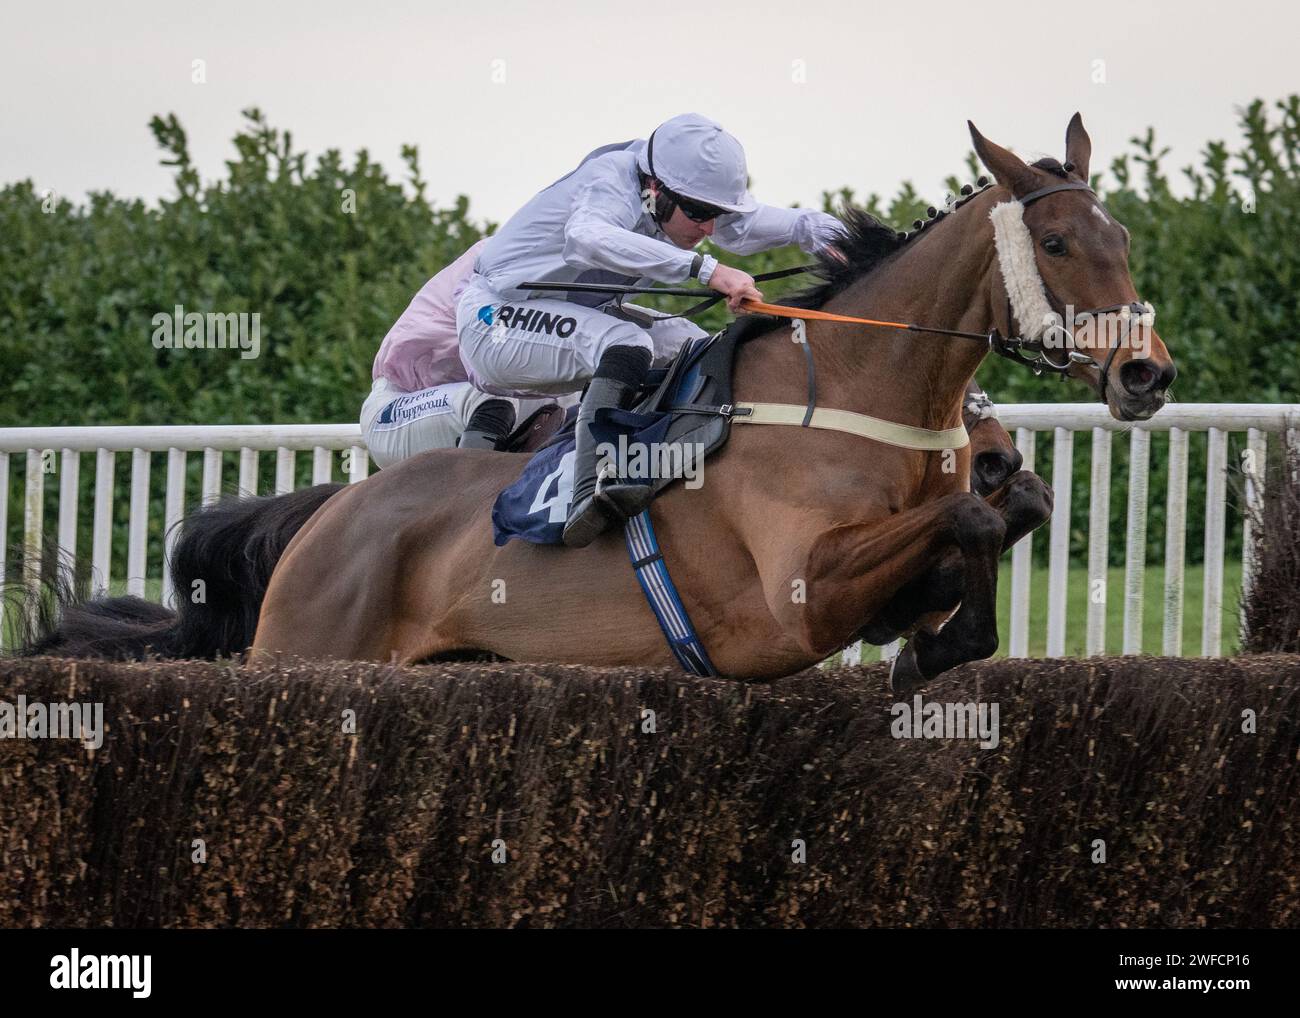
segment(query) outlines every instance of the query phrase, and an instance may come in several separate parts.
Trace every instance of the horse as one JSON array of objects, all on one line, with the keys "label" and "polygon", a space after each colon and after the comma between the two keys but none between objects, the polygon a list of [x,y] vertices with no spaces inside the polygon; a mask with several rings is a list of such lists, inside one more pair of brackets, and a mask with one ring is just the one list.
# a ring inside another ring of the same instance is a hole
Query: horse
[{"label": "horse", "polygon": [[[894,663],[894,688],[911,688],[995,651],[997,559],[1030,519],[1043,516],[1045,485],[1026,471],[1015,472],[986,500],[970,490],[970,447],[943,456],[822,428],[739,427],[710,461],[702,487],[669,486],[650,508],[667,567],[718,673],[742,680],[766,680],[801,671],[865,634],[879,641],[903,623],[912,637]],[[224,625],[226,646],[257,623],[249,655],[415,662],[487,653],[511,660],[614,666],[670,666],[674,661],[628,564],[622,536],[611,532],[582,550],[494,540],[489,510],[497,494],[519,477],[527,458],[477,449],[423,453],[340,490],[294,492],[267,514],[277,517],[276,540],[246,554],[247,595],[198,627]],[[921,429],[946,431],[961,425],[964,391],[990,349],[1012,355],[1005,338],[1030,329],[1033,310],[1079,306],[1100,320],[1140,306],[1128,268],[1129,236],[1087,187],[1091,142],[1077,113],[1066,128],[1066,159],[1025,162],[968,124],[975,151],[996,182],[925,228],[904,236],[849,208],[838,258],[822,258],[822,282],[792,302],[846,317],[865,315],[968,335],[926,334],[844,321],[808,321],[805,343],[817,358],[817,403]],[[1151,320],[1135,326],[1141,344],[1120,342],[1053,361],[1040,345],[1033,361],[1091,387],[1118,421],[1146,420],[1162,407],[1177,370]],[[741,324],[752,334],[737,349],[734,379],[736,401],[803,402],[805,353],[779,321],[757,315]],[[238,552],[239,528],[228,527],[205,551],[213,556]],[[919,586],[939,573],[951,581],[944,606]],[[997,239],[1009,208],[1019,233],[1009,256]],[[280,555],[269,550],[292,531]],[[973,329],[990,342],[969,342]]]},{"label": "horse", "polygon": [[[84,583],[79,591],[63,570],[48,578],[53,596],[43,601],[15,582],[10,585],[18,619],[33,602],[45,610],[26,623],[36,628],[19,654],[128,660],[152,657],[206,659],[240,656],[252,641],[269,577],[293,534],[331,497],[348,486],[341,483],[326,483],[282,495],[253,497],[230,494],[186,514],[168,564],[176,590],[192,590],[196,580],[203,580],[203,601],[180,600],[177,611],[132,595],[88,599]],[[982,496],[993,496],[1020,468],[1023,458],[995,415],[992,402],[974,379],[967,385],[962,414],[970,441],[970,488]],[[885,615],[895,620],[894,628],[858,634],[871,642],[888,643],[924,612],[954,607],[960,600],[960,581],[951,553],[941,566],[900,593]],[[508,452],[535,453],[558,429],[563,412],[550,405],[539,410],[518,429],[507,445]],[[1023,500],[1022,523],[1007,544],[1050,518],[1052,492],[1040,479],[1040,499]]]},{"label": "horse", "polygon": [[[701,488],[670,487],[652,506],[653,523],[685,607],[720,674],[743,679],[769,679],[803,670],[845,645],[887,607],[894,595],[955,549],[960,557],[962,602],[940,630],[922,623],[896,662],[907,684],[929,681],[956,665],[994,653],[996,570],[1009,525],[998,507],[967,490],[969,459],[946,471],[939,456],[822,429],[739,428],[712,461]],[[271,576],[251,650],[253,657],[284,655],[408,662],[484,650],[512,660],[613,666],[670,664],[673,660],[629,567],[621,534],[614,533],[579,551],[513,541],[496,548],[487,508],[519,474],[522,463],[481,452],[425,453],[337,494],[296,533]],[[906,243],[865,216],[849,214],[843,266],[825,259],[826,283],[805,297],[806,305],[849,317],[869,312],[878,318],[1016,335],[1012,306],[1033,268],[1011,265],[998,252],[990,216],[998,204],[1033,197],[1022,213],[1043,294],[1102,314],[1138,303],[1127,262],[1129,237],[1087,187],[1091,143],[1077,113],[1067,128],[1065,163],[1044,159],[1030,165],[969,126],[976,153],[998,183]],[[818,358],[819,404],[935,431],[959,425],[963,393],[988,348],[956,337],[926,338],[847,322],[809,322],[806,341]],[[1159,410],[1177,370],[1153,324],[1141,323],[1142,342],[1071,354],[1066,372],[1089,383],[1119,421],[1143,420]],[[777,321],[737,349],[735,399],[799,403],[803,397],[802,352]]]},{"label": "horse", "polygon": [[1023,457],[997,418],[994,404],[977,381],[972,378],[965,388],[962,407],[962,420],[970,440],[970,489],[986,499],[1004,485],[1022,467]]}]

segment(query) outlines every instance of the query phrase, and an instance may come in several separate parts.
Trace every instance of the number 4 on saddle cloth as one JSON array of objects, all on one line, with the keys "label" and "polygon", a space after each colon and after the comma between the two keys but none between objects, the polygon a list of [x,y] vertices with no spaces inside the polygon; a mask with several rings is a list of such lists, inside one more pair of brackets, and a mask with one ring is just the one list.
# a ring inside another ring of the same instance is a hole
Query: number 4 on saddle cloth
[{"label": "number 4 on saddle cloth", "polygon": [[[596,438],[619,454],[605,468],[610,479],[648,483],[655,495],[675,480],[692,475],[704,458],[727,441],[731,419],[731,390],[733,353],[742,330],[734,326],[724,332],[689,342],[668,367],[651,373],[650,392],[630,411],[606,409],[598,411],[593,428]],[[560,544],[572,493],[575,443],[572,420],[527,463],[519,479],[496,498],[492,512],[495,542],[499,547],[515,537],[535,544]]]}]

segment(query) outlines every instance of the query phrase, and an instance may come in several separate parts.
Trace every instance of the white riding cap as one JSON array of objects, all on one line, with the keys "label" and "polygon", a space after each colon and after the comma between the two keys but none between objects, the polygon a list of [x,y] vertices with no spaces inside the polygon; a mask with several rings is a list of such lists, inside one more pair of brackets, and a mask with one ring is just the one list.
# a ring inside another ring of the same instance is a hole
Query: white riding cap
[{"label": "white riding cap", "polygon": [[638,153],[638,164],[643,171],[654,176],[671,190],[683,196],[736,213],[752,212],[758,205],[747,190],[747,172],[744,151],[738,140],[728,133],[716,122],[699,114],[689,113],[674,117],[664,122],[652,133],[649,144]]}]

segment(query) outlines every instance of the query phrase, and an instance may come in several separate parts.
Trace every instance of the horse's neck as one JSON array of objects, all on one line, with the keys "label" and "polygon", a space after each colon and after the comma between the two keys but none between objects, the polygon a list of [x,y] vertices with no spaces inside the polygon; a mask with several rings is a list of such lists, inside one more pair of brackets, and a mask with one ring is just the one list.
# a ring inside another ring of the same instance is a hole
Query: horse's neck
[{"label": "horse's neck", "polygon": [[[929,428],[955,427],[959,422],[963,392],[987,350],[981,343],[956,337],[845,324],[825,327],[813,336],[820,404]],[[987,217],[992,197],[983,195],[907,245],[885,265],[852,284],[826,304],[825,310],[848,315],[983,333],[994,325],[997,263],[992,230]]]}]

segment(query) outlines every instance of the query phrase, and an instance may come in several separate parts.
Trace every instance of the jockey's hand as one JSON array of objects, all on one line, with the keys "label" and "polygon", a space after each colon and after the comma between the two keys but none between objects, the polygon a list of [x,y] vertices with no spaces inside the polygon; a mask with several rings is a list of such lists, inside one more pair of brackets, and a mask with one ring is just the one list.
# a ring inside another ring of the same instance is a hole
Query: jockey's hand
[{"label": "jockey's hand", "polygon": [[763,301],[762,293],[756,287],[753,277],[741,270],[721,264],[718,264],[709,278],[708,287],[726,296],[728,307],[734,312],[738,311],[743,301]]}]

